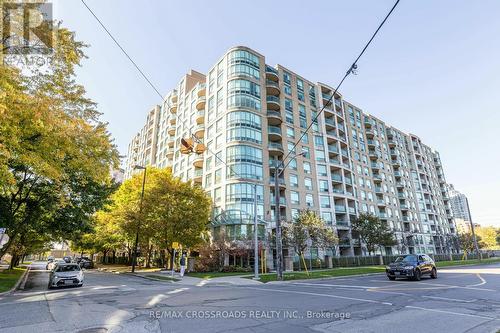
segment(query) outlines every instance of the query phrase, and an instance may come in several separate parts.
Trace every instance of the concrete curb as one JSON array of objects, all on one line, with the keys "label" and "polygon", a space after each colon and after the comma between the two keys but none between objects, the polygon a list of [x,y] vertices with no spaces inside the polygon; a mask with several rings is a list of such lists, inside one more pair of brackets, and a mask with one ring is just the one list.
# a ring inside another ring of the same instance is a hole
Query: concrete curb
[{"label": "concrete curb", "polygon": [[124,275],[136,277],[153,281],[162,282],[173,283],[177,283],[182,281],[175,281],[167,280],[157,279],[142,275],[129,272],[124,272],[122,273],[118,273]]},{"label": "concrete curb", "polygon": [[339,279],[343,279],[351,277],[373,276],[384,274],[385,274],[385,272],[382,272],[378,273],[370,273],[356,274],[341,276],[327,277],[319,278],[301,279],[297,279],[285,281],[270,281],[264,284],[287,284],[296,282],[307,281],[319,281],[324,280]]},{"label": "concrete curb", "polygon": [[20,277],[14,286],[10,290],[0,293],[0,296],[6,296],[10,294],[16,290],[21,284],[22,283],[24,284],[27,279],[29,270],[30,270],[31,266],[32,265],[29,265],[24,272]]}]

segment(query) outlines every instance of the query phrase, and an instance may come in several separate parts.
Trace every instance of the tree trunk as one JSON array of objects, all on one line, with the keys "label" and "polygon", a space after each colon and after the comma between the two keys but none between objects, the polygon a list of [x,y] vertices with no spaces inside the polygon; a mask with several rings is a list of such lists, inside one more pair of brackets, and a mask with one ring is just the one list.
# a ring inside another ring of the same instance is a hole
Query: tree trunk
[{"label": "tree trunk", "polygon": [[107,263],[106,260],[107,255],[108,251],[109,250],[104,250],[106,251],[102,251],[103,253],[102,263],[105,264]]},{"label": "tree trunk", "polygon": [[115,264],[116,262],[116,250],[113,250],[112,253],[112,263]]},{"label": "tree trunk", "polygon": [[2,258],[9,250],[17,236],[17,234],[15,234],[11,237],[10,235],[9,241],[0,249],[0,258]]},{"label": "tree trunk", "polygon": [[145,265],[146,268],[150,268],[151,266],[151,258],[152,250],[153,246],[151,244],[149,247],[148,245],[147,259]]}]

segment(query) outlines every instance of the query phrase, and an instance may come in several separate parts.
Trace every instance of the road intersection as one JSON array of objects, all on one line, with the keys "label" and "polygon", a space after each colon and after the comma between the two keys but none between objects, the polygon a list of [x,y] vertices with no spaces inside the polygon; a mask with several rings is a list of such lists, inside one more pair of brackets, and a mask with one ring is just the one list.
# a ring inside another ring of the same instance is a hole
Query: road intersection
[{"label": "road intersection", "polygon": [[366,276],[262,284],[246,279],[234,284],[227,280],[216,280],[204,281],[191,278],[176,282],[153,281],[134,276],[86,270],[86,279],[84,287],[47,290],[48,275],[41,264],[34,263],[24,289],[0,299],[0,332],[193,332],[229,332],[236,329],[240,332],[369,332],[434,331],[457,332],[495,332],[500,326],[500,264],[483,265],[440,269],[438,280],[424,279],[418,282],[402,280],[390,281],[382,274]]}]

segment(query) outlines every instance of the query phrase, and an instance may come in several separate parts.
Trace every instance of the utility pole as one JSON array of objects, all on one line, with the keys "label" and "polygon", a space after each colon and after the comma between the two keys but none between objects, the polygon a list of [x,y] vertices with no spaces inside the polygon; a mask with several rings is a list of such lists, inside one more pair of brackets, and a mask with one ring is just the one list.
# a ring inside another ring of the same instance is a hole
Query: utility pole
[{"label": "utility pole", "polygon": [[277,157],[275,160],[275,170],[274,174],[275,180],[274,178],[275,184],[275,213],[276,235],[276,264],[277,280],[283,280],[283,260],[281,227],[280,214],[280,199],[279,180],[280,170],[279,165],[280,163]]},{"label": "utility pole", "polygon": [[[136,264],[137,258],[138,243],[139,235],[140,221],[137,221],[136,235],[134,245],[134,251],[132,265],[132,273],[136,272],[135,271]],[[145,186],[146,176],[146,167],[136,165],[133,169],[140,169],[144,170],[143,175],[142,189],[141,193],[139,215],[142,219],[142,214],[143,202]]]},{"label": "utility pole", "polygon": [[254,196],[254,212],[253,217],[254,221],[254,279],[257,280],[259,279],[259,263],[258,234],[258,230],[257,209],[257,201],[258,197],[257,188],[257,184],[253,184]]},{"label": "utility pole", "polygon": [[467,196],[465,197],[468,213],[470,222],[474,245],[476,252],[478,256],[478,260],[482,261],[482,256],[479,250],[479,249],[476,236],[475,234],[475,230],[474,223],[473,223],[470,211],[470,209]]}]

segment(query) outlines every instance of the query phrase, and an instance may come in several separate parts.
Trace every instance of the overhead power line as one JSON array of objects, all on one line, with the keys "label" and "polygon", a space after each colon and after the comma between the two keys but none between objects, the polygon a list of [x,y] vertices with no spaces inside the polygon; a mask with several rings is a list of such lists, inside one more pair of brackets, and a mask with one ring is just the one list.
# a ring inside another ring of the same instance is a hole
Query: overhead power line
[{"label": "overhead power line", "polygon": [[[349,75],[354,73],[357,68],[357,63],[363,55],[382,27],[398,5],[401,0],[397,0],[373,34],[341,80],[326,103],[323,106],[302,134],[294,145],[292,149],[290,149],[283,159],[283,163],[287,159],[301,141],[301,140],[307,133],[323,112],[325,108],[325,106],[331,103],[338,90]],[[163,96],[148,77],[137,64],[129,55],[109,30],[86,3],[85,0],[81,0],[82,3],[108,35],[119,48],[122,52],[129,60],[141,75],[147,82],[163,102]],[[225,165],[228,165],[218,156],[206,147],[207,151],[212,154]],[[202,141],[192,134],[190,136],[198,143],[203,143]],[[185,125],[185,120],[184,118],[183,125]]]},{"label": "overhead power line", "polygon": [[338,90],[349,75],[354,73],[357,68],[357,63],[363,55],[379,31],[393,12],[401,0],[397,0],[378,27],[355,60],[349,68],[339,83],[326,103],[323,104],[323,106],[308,126],[295,143],[292,149],[289,149],[288,152],[283,159],[283,163],[290,156],[291,152],[294,152],[296,147],[300,143],[302,139],[307,133],[323,112],[326,106],[330,104],[335,97]]}]

